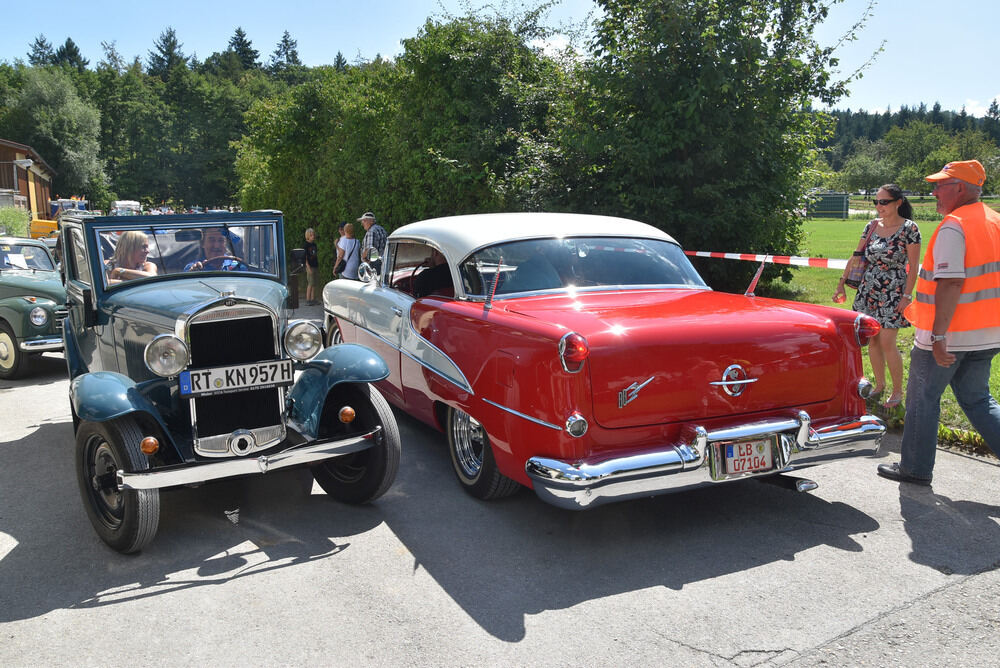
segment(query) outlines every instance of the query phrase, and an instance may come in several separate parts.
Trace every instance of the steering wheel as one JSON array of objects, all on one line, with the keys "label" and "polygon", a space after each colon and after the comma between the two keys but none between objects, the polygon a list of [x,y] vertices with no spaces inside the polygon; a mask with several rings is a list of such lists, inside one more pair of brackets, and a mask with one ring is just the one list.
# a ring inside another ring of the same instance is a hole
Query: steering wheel
[{"label": "steering wheel", "polygon": [[416,266],[411,274],[409,278],[409,289],[408,291],[412,296],[417,297],[415,293],[415,280],[419,271],[421,267],[430,267],[427,264],[427,259],[425,258],[421,263]]},{"label": "steering wheel", "polygon": [[[207,259],[202,262],[202,269],[211,270],[220,270],[231,271],[235,270],[242,271],[249,271],[248,265],[244,262],[242,258],[230,255],[222,255]],[[230,266],[227,268],[223,268],[223,263],[228,260],[236,262],[235,266]]]}]

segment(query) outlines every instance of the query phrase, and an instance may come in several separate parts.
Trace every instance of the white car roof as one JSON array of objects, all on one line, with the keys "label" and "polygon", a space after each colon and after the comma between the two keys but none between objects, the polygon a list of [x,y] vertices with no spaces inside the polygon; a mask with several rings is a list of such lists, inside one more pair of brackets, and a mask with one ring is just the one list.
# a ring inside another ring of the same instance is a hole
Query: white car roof
[{"label": "white car roof", "polygon": [[451,261],[460,261],[475,250],[503,242],[523,239],[580,236],[617,236],[658,239],[677,243],[670,235],[648,224],[617,217],[562,213],[492,213],[437,218],[405,225],[392,232],[389,240],[408,239],[429,242],[441,249]]}]

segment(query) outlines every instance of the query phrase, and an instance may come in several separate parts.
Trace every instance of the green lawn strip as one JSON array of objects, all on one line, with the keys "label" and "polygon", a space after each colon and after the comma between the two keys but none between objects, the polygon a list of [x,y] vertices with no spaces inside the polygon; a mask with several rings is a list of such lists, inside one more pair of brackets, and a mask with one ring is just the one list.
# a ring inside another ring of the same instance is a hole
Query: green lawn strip
[{"label": "green lawn strip", "polygon": [[[847,259],[856,247],[868,218],[863,216],[847,220],[833,219],[808,219],[804,225],[804,238],[800,256]],[[848,302],[840,306],[831,301],[842,270],[811,267],[792,267],[794,278],[790,284],[778,285],[767,291],[759,290],[757,294],[850,309],[856,292],[848,289]],[[942,400],[939,436],[941,440],[975,447],[976,441],[981,442],[981,437],[975,432],[957,403],[949,387]],[[908,377],[909,351],[912,346],[913,328],[905,328],[898,331],[898,345],[903,354],[904,378]],[[922,238],[921,259],[929,239],[939,221],[918,220]],[[871,405],[872,409],[888,420],[891,427],[901,424],[903,413],[902,407],[888,413],[878,405]],[[991,392],[997,397],[1000,386],[1000,369],[994,364],[990,379]],[[865,374],[869,379],[873,378],[867,353],[864,357]]]}]

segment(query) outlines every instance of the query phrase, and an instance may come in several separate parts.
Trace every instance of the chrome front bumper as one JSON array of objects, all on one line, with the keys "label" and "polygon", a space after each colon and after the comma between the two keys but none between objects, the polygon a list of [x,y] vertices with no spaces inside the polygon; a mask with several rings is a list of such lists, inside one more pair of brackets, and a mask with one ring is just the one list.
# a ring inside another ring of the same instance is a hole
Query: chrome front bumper
[{"label": "chrome front bumper", "polygon": [[[617,501],[684,490],[716,483],[786,472],[842,458],[875,455],[886,429],[885,424],[876,416],[866,415],[813,429],[809,414],[801,410],[795,418],[766,420],[712,431],[696,426],[688,429],[681,443],[627,456],[600,460],[571,462],[542,457],[532,457],[526,463],[526,473],[531,478],[535,492],[542,500],[563,508],[581,509]],[[765,472],[731,474],[725,472],[724,446],[737,442],[774,437],[772,448],[773,468]]]},{"label": "chrome front bumper", "polygon": [[34,352],[57,351],[63,349],[63,339],[60,337],[25,340],[21,341],[19,346],[22,351],[29,352]]},{"label": "chrome front bumper", "polygon": [[274,470],[314,463],[366,449],[374,445],[381,428],[377,427],[371,432],[345,439],[312,443],[308,445],[298,446],[274,454],[239,458],[195,464],[186,464],[145,471],[129,473],[121,470],[117,471],[116,478],[119,489],[154,489],[205,482],[218,479],[250,474],[262,474]]}]

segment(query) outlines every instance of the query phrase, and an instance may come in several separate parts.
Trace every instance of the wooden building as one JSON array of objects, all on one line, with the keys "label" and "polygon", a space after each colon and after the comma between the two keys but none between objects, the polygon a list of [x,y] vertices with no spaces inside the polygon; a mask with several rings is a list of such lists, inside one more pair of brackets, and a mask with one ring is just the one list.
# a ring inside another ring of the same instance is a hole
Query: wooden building
[{"label": "wooden building", "polygon": [[34,149],[29,146],[5,139],[0,138],[0,206],[13,206],[30,210],[32,219],[49,217],[49,201],[52,197],[52,182],[55,172]]}]

